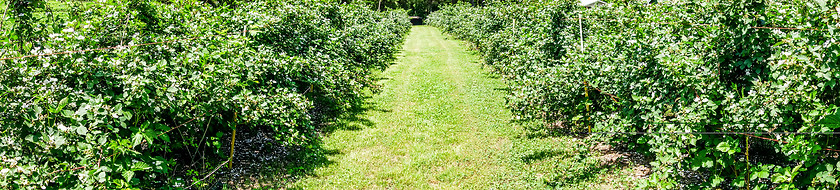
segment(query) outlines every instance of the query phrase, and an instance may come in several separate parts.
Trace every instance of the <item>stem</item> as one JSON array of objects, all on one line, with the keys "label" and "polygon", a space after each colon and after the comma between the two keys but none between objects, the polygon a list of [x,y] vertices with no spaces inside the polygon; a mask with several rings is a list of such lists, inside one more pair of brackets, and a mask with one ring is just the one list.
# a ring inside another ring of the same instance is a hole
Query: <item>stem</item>
[{"label": "stem", "polygon": [[4,25],[6,16],[7,16],[8,9],[9,9],[7,4],[7,6],[5,10],[4,8],[4,12],[2,17],[0,17],[0,30],[2,30],[5,32],[5,30],[3,30],[3,25]]},{"label": "stem", "polygon": [[[207,121],[205,129],[203,134],[201,138],[200,139],[199,143],[197,145],[195,152],[199,153],[199,148],[203,145],[207,130],[209,127],[210,122],[211,122],[213,118],[212,115],[208,121]],[[195,154],[194,156],[193,154],[191,158],[194,163],[195,158]]]},{"label": "stem", "polygon": [[211,175],[218,171],[225,163],[229,163],[230,161],[230,159],[219,165],[211,172],[206,175],[201,179],[200,180],[193,183],[185,189],[189,189],[193,186],[208,178]]},{"label": "stem", "polygon": [[746,136],[745,139],[746,145],[746,149],[745,153],[747,164],[747,168],[745,177],[745,181],[747,189],[750,189],[749,180],[750,180],[749,176],[750,174],[750,170],[749,151],[749,146],[750,148],[749,140],[749,136]]}]

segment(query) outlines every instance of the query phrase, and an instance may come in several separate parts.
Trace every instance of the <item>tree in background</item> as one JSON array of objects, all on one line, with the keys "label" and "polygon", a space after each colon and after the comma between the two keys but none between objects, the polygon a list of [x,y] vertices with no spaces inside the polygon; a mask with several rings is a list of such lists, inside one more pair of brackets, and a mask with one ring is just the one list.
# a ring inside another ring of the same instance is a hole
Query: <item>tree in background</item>
[{"label": "tree in background", "polygon": [[416,16],[425,17],[430,13],[434,11],[438,10],[441,5],[458,3],[459,2],[466,2],[475,5],[484,4],[487,0],[469,0],[465,1],[453,0],[361,0],[355,2],[359,2],[374,5],[372,6],[378,10],[397,9],[404,9],[408,11],[409,15]]}]

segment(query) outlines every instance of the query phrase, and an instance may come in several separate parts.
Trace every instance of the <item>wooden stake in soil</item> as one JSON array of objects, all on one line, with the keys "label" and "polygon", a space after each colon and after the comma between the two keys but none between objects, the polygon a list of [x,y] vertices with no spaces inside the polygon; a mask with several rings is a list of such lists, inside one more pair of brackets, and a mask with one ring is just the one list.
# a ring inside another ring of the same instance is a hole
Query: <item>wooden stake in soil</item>
[{"label": "wooden stake in soil", "polygon": [[[236,128],[236,123],[235,125],[237,115],[235,113],[233,128],[233,130],[231,142],[230,155],[229,160],[232,160],[234,153],[235,140]],[[232,162],[228,162],[228,167],[231,168],[232,166]]]},{"label": "wooden stake in soil", "polygon": [[586,104],[585,102],[586,112],[586,124],[588,128],[588,132],[591,134],[592,133],[591,129],[590,118],[589,100],[588,91],[588,84],[585,84],[585,96],[587,100]]}]

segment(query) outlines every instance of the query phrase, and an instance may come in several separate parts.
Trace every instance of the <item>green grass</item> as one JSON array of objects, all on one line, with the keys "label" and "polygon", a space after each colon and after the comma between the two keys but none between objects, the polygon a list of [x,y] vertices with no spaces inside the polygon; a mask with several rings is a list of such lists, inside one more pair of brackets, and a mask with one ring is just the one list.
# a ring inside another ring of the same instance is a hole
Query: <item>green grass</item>
[{"label": "green grass", "polygon": [[506,85],[482,66],[480,57],[467,50],[461,42],[447,39],[434,27],[418,26],[413,28],[404,46],[404,52],[394,65],[381,74],[383,90],[369,100],[368,109],[352,119],[345,119],[336,124],[344,127],[331,132],[323,141],[323,148],[334,153],[327,156],[328,162],[305,177],[292,184],[287,188],[300,189],[526,189],[563,188],[581,189],[593,187],[598,188],[620,188],[631,183],[632,179],[621,176],[629,172],[631,167],[602,165],[593,153],[571,137],[542,136],[526,129],[523,124],[510,123],[511,114],[504,105],[504,100]]}]

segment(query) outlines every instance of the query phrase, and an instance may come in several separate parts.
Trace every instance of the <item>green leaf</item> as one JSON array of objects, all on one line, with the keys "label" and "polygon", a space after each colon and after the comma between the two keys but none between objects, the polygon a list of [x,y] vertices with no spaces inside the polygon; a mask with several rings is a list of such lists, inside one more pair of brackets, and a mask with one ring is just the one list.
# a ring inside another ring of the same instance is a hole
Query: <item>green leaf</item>
[{"label": "green leaf", "polygon": [[716,187],[720,185],[724,180],[722,177],[715,175],[712,180],[711,185],[712,187]]},{"label": "green leaf", "polygon": [[136,132],[132,139],[132,148],[135,147],[141,143],[143,139],[144,138],[142,134],[138,132],[137,134]]},{"label": "green leaf", "polygon": [[573,121],[579,121],[582,117],[583,119],[583,115],[577,115],[573,117],[572,120]]},{"label": "green leaf", "polygon": [[819,6],[820,10],[823,11],[827,11],[828,9],[828,7],[826,5],[826,1],[824,0],[815,0]]},{"label": "green leaf", "polygon": [[837,128],[837,125],[840,125],[840,111],[835,111],[835,113],[830,115],[828,115],[819,122],[819,124],[830,124],[826,126],[835,126],[832,128]]},{"label": "green leaf", "polygon": [[750,177],[752,179],[762,178],[766,178],[769,177],[770,172],[765,170],[761,170],[753,173]]},{"label": "green leaf", "polygon": [[740,178],[737,178],[733,179],[732,185],[736,187],[744,187],[745,183],[744,178],[738,177]]},{"label": "green leaf", "polygon": [[127,111],[123,111],[123,118],[125,118],[125,120],[130,120],[132,118],[133,114],[131,112]]},{"label": "green leaf", "polygon": [[713,163],[714,163],[712,159],[708,159],[708,158],[704,160],[702,165],[704,166],[702,167],[710,168],[714,166]]},{"label": "green leaf", "polygon": [[36,116],[42,115],[40,114],[44,111],[43,110],[40,106],[36,105],[34,105],[34,111]]},{"label": "green leaf", "polygon": [[730,152],[731,148],[731,147],[728,142],[723,142],[719,143],[716,147],[716,149],[722,152],[724,152],[726,153]]},{"label": "green leaf", "polygon": [[74,112],[69,110],[65,110],[61,111],[61,113],[63,117],[72,118],[74,114]]},{"label": "green leaf", "polygon": [[87,114],[89,107],[90,106],[86,104],[82,104],[83,105],[79,106],[79,108],[74,114],[74,115],[78,115],[83,117],[84,116]]},{"label": "green leaf", "polygon": [[142,135],[147,142],[147,143],[152,144],[153,144],[154,137],[156,137],[155,132],[153,130],[149,129],[147,129],[147,131]]},{"label": "green leaf", "polygon": [[56,112],[58,112],[62,111],[64,107],[66,107],[67,104],[68,106],[68,97],[66,97],[62,98],[59,102],[59,104],[56,110]]},{"label": "green leaf", "polygon": [[162,141],[169,143],[170,141],[170,137],[169,139],[168,135],[164,134],[162,134],[159,136],[161,140],[164,140]]},{"label": "green leaf", "polygon": [[86,136],[88,132],[88,129],[86,127],[82,126],[78,126],[76,129],[77,134],[84,136]]},{"label": "green leaf", "polygon": [[100,172],[97,176],[97,178],[96,178],[98,182],[102,183],[102,182],[106,181],[107,173],[105,172]]},{"label": "green leaf", "polygon": [[133,171],[138,171],[151,169],[151,168],[147,163],[143,162],[135,162],[131,169]]},{"label": "green leaf", "polygon": [[56,146],[61,146],[65,144],[66,143],[66,139],[62,136],[56,136],[54,142]]},{"label": "green leaf", "polygon": [[134,176],[134,172],[129,170],[127,170],[122,172],[122,176],[124,177],[126,181],[130,181],[133,177]]}]

